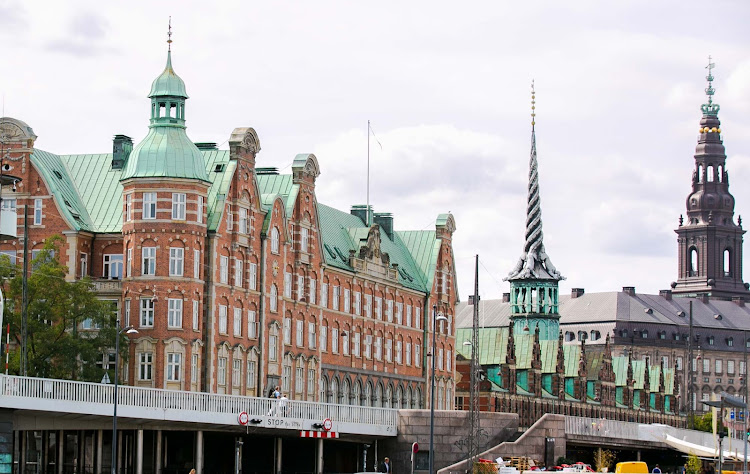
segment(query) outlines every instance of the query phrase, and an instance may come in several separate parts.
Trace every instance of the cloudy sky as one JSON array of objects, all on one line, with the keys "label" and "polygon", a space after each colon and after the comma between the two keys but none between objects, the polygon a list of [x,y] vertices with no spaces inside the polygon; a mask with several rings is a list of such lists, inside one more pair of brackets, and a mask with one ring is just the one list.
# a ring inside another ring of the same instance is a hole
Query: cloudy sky
[{"label": "cloudy sky", "polygon": [[381,145],[371,145],[371,200],[376,212],[394,212],[396,229],[431,229],[438,213],[452,211],[458,223],[454,243],[461,299],[473,290],[473,255],[480,254],[480,294],[495,299],[508,289],[502,279],[513,266],[522,249],[530,129],[529,84],[534,77],[537,90],[537,129],[545,244],[553,263],[567,278],[560,288],[584,287],[587,292],[616,290],[633,285],[640,292],[657,292],[676,279],[676,225],[688,194],[709,53],[715,58],[716,94],[728,156],[731,190],[737,199],[736,214],[750,211],[750,99],[750,4],[747,0],[689,1],[438,1],[147,1],[109,2],[0,0],[0,86],[6,115],[28,122],[38,136],[37,147],[57,153],[111,152],[111,136],[122,133],[140,140],[147,133],[150,82],[161,72],[165,63],[167,19],[173,16],[173,64],[192,97],[187,103],[188,135],[195,141],[225,143],[234,127],[253,126],[259,134],[262,149],[257,166],[273,166],[288,172],[295,153],[315,152],[322,169],[317,191],[319,201],[344,209],[365,202],[368,118]]}]

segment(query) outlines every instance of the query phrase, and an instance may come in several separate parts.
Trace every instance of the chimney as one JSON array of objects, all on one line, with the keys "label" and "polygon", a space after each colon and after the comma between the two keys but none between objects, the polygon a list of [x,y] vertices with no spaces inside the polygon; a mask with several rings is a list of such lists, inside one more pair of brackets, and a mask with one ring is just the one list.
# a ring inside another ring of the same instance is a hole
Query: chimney
[{"label": "chimney", "polygon": [[130,137],[123,135],[115,135],[113,139],[113,156],[111,166],[112,169],[122,169],[126,162],[133,148],[133,143]]},{"label": "chimney", "polygon": [[[359,217],[365,226],[368,224],[367,219],[367,205],[353,205],[349,214]],[[370,210],[372,209],[370,206]]]},{"label": "chimney", "polygon": [[659,295],[667,300],[667,301],[671,301],[672,299],[672,291],[667,289],[668,290],[660,290]]},{"label": "chimney", "polygon": [[635,287],[631,287],[627,286],[629,287],[622,287],[623,294],[624,293],[625,293],[631,296],[635,296],[636,292],[635,291]]},{"label": "chimney", "polygon": [[731,301],[741,307],[744,307],[745,305],[744,298],[741,296],[733,296]]},{"label": "chimney", "polygon": [[510,293],[503,293],[502,296],[502,302],[507,303],[511,302],[510,301]]},{"label": "chimney", "polygon": [[[473,294],[468,296],[468,304],[471,305],[475,305],[474,296]],[[478,295],[477,301],[481,301],[481,297],[482,296]]]},{"label": "chimney", "polygon": [[703,293],[698,295],[698,298],[702,303],[707,304],[709,303],[709,297],[708,293]]},{"label": "chimney", "polygon": [[374,222],[379,225],[388,236],[393,241],[393,218],[391,213],[374,213]]},{"label": "chimney", "polygon": [[584,288],[572,288],[571,291],[571,298],[577,298],[584,295],[585,291]]}]

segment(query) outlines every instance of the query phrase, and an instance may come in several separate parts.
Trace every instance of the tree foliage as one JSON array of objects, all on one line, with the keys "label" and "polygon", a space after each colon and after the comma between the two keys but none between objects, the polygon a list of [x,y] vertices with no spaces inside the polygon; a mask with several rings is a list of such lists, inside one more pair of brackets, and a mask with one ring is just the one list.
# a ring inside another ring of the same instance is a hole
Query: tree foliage
[{"label": "tree foliage", "polygon": [[[27,376],[99,382],[102,378],[106,367],[102,367],[103,355],[114,352],[116,315],[110,302],[97,299],[91,281],[87,278],[74,281],[66,281],[67,268],[59,263],[60,248],[64,241],[59,235],[47,239],[43,248],[30,263],[27,285],[28,297],[27,324]],[[0,276],[6,296],[5,317],[16,345],[11,358],[10,369],[13,373],[20,374],[22,318],[22,265],[12,265],[7,256],[0,256]],[[121,336],[121,357],[127,357],[127,341]],[[110,370],[110,379],[115,374]]]},{"label": "tree foliage", "polygon": [[608,470],[611,468],[616,456],[615,457],[615,453],[609,450],[604,450],[600,447],[594,452],[594,467],[597,472],[605,472],[605,469]]},{"label": "tree foliage", "polygon": [[693,426],[695,430],[707,432],[713,432],[713,416],[711,411],[710,411],[701,416],[693,415]]},{"label": "tree foliage", "polygon": [[690,454],[687,459],[685,466],[685,474],[699,474],[702,469],[702,463],[700,459],[694,454]]}]

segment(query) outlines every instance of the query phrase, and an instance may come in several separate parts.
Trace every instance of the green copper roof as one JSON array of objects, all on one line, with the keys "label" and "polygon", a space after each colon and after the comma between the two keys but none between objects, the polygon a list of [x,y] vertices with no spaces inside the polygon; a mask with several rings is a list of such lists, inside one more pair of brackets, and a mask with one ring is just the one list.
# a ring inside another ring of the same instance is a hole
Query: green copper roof
[{"label": "green copper roof", "polygon": [[190,141],[185,132],[184,128],[176,127],[153,126],[146,137],[135,146],[128,159],[120,179],[139,178],[183,178],[209,181],[206,171],[205,164],[201,151]]},{"label": "green copper roof", "polygon": [[184,81],[174,72],[171,62],[171,50],[168,54],[166,66],[164,70],[153,82],[148,97],[151,98],[159,96],[172,96],[181,97],[187,99],[188,97],[186,90]]},{"label": "green copper roof", "polygon": [[67,168],[79,194],[80,198],[88,213],[92,222],[92,231],[107,233],[120,233],[122,228],[122,198],[123,188],[119,181],[121,173],[119,169],[111,170],[112,154],[96,154],[94,155],[64,155],[60,157]]},{"label": "green copper roof", "polygon": [[[497,365],[505,363],[505,359],[507,344],[508,332],[507,328],[492,327],[494,328],[480,328],[478,336],[479,348],[478,357],[480,365]],[[458,328],[456,331],[456,351],[466,359],[470,359],[471,355],[471,347],[468,345],[463,345],[463,341],[471,341],[472,337],[472,332],[471,328]]]},{"label": "green copper roof", "polygon": [[223,215],[224,205],[226,198],[236,166],[236,162],[230,160],[229,150],[203,150],[202,157],[205,163],[205,171],[211,183],[208,193],[207,200],[207,227],[209,231],[216,231]]},{"label": "green copper roof", "polygon": [[564,359],[565,373],[565,377],[577,377],[578,375],[580,361],[581,351],[579,345],[569,344],[571,345],[563,345]]},{"label": "green copper roof", "polygon": [[435,231],[400,231],[395,233],[402,241],[413,257],[423,279],[426,288],[432,288],[433,286],[437,261],[441,244],[439,240],[437,240]]},{"label": "green copper roof", "polygon": [[632,362],[634,385],[634,389],[644,389],[644,377],[646,366],[644,360],[633,360]]}]

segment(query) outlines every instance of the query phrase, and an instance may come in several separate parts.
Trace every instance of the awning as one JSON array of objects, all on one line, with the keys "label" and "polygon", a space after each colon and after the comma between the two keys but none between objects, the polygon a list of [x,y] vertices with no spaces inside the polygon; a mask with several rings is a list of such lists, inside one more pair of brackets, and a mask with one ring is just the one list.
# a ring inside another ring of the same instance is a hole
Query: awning
[{"label": "awning", "polygon": [[[697,444],[682,440],[679,439],[668,434],[666,434],[665,443],[677,450],[686,454],[693,454],[699,457],[703,457],[716,458],[718,455],[718,449]],[[742,460],[743,454],[734,450],[731,452],[723,449],[723,457],[726,459]]]}]

